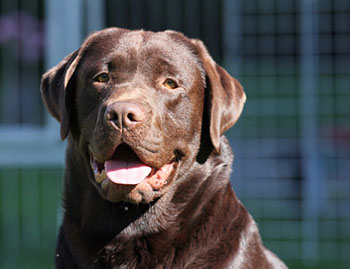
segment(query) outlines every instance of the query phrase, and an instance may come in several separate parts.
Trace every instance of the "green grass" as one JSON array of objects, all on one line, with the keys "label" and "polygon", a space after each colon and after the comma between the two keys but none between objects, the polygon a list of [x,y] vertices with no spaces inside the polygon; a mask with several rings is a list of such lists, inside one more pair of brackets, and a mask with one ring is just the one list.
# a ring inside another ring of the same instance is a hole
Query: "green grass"
[{"label": "green grass", "polygon": [[0,268],[53,268],[55,243],[57,234],[57,228],[60,221],[60,214],[62,171],[60,168],[36,168],[32,169],[0,169],[0,199],[1,203],[0,212]]}]

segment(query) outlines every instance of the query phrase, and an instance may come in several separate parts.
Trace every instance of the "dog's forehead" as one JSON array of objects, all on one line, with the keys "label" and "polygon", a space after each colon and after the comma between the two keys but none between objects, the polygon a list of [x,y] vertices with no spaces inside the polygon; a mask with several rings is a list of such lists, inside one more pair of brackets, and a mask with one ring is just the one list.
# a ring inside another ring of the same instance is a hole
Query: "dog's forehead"
[{"label": "dog's forehead", "polygon": [[109,29],[97,33],[91,36],[82,46],[83,54],[88,57],[103,59],[104,58],[110,58],[116,55],[130,55],[131,52],[136,53],[140,58],[156,56],[163,58],[182,60],[188,64],[198,64],[198,58],[195,56],[193,48],[191,48],[191,42],[188,38],[179,35],[177,39],[173,32],[166,31],[164,32],[154,32],[139,30],[129,31],[131,30],[117,29]]}]

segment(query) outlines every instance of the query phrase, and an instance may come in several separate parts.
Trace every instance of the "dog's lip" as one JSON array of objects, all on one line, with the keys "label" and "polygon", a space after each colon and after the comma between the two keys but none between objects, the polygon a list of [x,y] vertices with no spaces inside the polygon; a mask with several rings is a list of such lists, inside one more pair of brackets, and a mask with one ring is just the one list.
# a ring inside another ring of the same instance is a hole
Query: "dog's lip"
[{"label": "dog's lip", "polygon": [[[151,170],[149,174],[141,181],[146,182],[150,184],[154,190],[160,189],[164,185],[168,184],[167,180],[171,174],[175,167],[175,163],[177,162],[174,156],[171,161],[167,162],[159,168],[157,168],[150,166]],[[89,151],[90,164],[94,174],[95,180],[98,184],[102,184],[104,181],[108,180],[113,181],[107,176],[105,165],[108,160],[104,161],[98,161],[94,156],[90,150]],[[136,185],[142,183],[140,182],[136,184],[125,184],[126,185]],[[128,146],[127,147],[132,150],[134,154],[136,154],[134,150]],[[115,153],[120,146],[117,146],[114,152]],[[115,154],[114,154],[108,159],[112,159]],[[120,147],[124,147],[127,145],[123,145]],[[113,183],[119,185],[125,185],[123,184],[119,184]],[[140,162],[142,162],[141,160],[140,158]],[[147,164],[144,165],[148,166]]]}]

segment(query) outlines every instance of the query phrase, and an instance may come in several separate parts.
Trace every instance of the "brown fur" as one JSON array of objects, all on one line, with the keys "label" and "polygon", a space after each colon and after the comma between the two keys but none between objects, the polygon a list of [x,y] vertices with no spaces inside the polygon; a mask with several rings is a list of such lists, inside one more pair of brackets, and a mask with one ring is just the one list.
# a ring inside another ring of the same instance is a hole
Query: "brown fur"
[{"label": "brown fur", "polygon": [[[80,49],[68,56],[43,76],[41,89],[43,98],[49,112],[61,123],[61,139],[68,137],[64,192],[64,217],[58,240],[56,254],[56,268],[284,268],[284,264],[263,247],[256,225],[233,191],[229,181],[233,156],[227,140],[222,134],[239,119],[245,100],[245,95],[241,85],[211,58],[201,41],[189,39],[177,32],[167,31],[158,33],[111,28],[92,34],[82,45]],[[116,154],[128,154],[131,150],[148,166],[157,169],[174,160],[174,169],[164,186],[155,189],[148,181],[135,185],[121,185],[112,183],[107,180],[102,184],[97,183],[90,164],[90,155],[102,163]],[[132,107],[138,114],[129,126],[125,121],[112,122],[106,115],[111,111],[119,110],[120,104],[125,108]],[[161,82],[168,78],[174,79],[178,85],[175,89],[166,89]],[[102,83],[93,78],[101,72],[109,73],[109,81]]]}]

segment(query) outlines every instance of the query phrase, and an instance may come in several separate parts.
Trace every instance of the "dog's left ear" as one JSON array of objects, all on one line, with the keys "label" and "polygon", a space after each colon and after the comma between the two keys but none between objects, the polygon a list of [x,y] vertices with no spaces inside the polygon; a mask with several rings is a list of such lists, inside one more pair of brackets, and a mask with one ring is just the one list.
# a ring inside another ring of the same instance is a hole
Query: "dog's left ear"
[{"label": "dog's left ear", "polygon": [[210,138],[213,145],[218,153],[220,150],[220,136],[235,124],[241,114],[246,98],[242,85],[234,78],[229,75],[226,70],[221,67],[212,59],[202,41],[198,40],[191,40],[196,47],[206,75],[206,79],[208,94],[209,124]]},{"label": "dog's left ear", "polygon": [[68,135],[70,126],[72,94],[72,88],[74,83],[72,79],[74,73],[78,64],[79,60],[79,49],[67,56],[58,64],[45,73],[42,77],[41,84],[41,94],[45,105],[49,112],[56,120],[60,122],[61,127],[60,131],[61,139],[64,140]]}]

